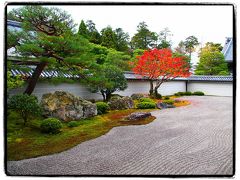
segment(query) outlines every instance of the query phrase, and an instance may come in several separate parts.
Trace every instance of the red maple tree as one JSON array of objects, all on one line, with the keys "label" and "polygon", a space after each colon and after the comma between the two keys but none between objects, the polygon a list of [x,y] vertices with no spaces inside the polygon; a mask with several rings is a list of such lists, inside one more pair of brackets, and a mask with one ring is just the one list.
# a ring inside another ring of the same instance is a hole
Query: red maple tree
[{"label": "red maple tree", "polygon": [[[137,61],[136,61],[132,70],[134,73],[140,75],[149,79],[150,83],[150,95],[157,95],[158,93],[158,89],[161,85],[163,83],[178,77],[186,77],[190,76],[190,65],[186,57],[184,56],[174,56],[171,50],[169,49],[152,49],[154,50],[149,50],[144,52],[142,56],[137,57]],[[157,81],[156,82],[155,88],[154,85],[153,81]]]}]

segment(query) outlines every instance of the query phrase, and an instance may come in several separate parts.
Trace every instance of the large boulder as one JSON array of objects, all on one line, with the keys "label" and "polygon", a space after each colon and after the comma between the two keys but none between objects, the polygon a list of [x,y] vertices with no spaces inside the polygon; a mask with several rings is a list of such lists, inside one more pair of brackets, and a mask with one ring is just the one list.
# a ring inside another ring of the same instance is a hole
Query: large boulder
[{"label": "large boulder", "polygon": [[47,117],[55,117],[64,121],[79,120],[83,118],[86,118],[91,117],[97,115],[97,109],[96,105],[79,97],[73,95],[67,92],[61,91],[57,91],[53,93],[48,93],[43,95],[41,100],[41,104],[43,108],[43,115]]},{"label": "large boulder", "polygon": [[127,96],[123,97],[117,96],[115,96],[111,98],[108,104],[109,104],[111,110],[118,110],[129,109],[134,108],[134,101],[132,100],[133,99]]},{"label": "large boulder", "polygon": [[138,100],[145,97],[149,97],[148,96],[147,94],[137,93],[135,93],[131,95],[131,98],[134,100]]}]

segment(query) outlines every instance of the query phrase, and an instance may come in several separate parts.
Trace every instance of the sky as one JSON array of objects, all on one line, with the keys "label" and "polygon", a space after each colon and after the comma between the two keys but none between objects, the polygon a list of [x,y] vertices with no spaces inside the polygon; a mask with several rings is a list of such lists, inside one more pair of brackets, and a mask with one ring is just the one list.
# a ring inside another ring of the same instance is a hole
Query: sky
[{"label": "sky", "polygon": [[[166,27],[168,27],[173,35],[171,38],[172,43],[172,47],[176,47],[181,40],[185,40],[187,37],[192,35],[197,37],[202,46],[207,42],[220,43],[224,45],[226,37],[232,37],[233,20],[232,17],[232,6],[183,6],[185,5],[177,6],[162,6],[158,5],[148,6],[98,6],[86,6],[76,5],[72,6],[68,5],[63,5],[59,6],[54,6],[67,11],[78,25],[83,19],[86,23],[87,20],[92,20],[96,25],[97,30],[100,31],[109,25],[114,29],[118,28],[120,27],[132,37],[137,31],[137,26],[140,22],[145,21],[150,31],[153,31],[158,33]],[[193,63],[197,63],[197,52],[193,56]],[[8,6],[8,11],[17,7],[15,6]]]}]

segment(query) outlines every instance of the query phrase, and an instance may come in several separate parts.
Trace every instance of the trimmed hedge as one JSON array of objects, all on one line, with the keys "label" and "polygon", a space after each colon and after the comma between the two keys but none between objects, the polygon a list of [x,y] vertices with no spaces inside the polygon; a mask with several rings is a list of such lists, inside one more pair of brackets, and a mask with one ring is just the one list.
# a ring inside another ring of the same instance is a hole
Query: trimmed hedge
[{"label": "trimmed hedge", "polygon": [[152,102],[141,102],[137,104],[137,108],[140,109],[155,109],[156,108],[156,104]]},{"label": "trimmed hedge", "polygon": [[173,105],[175,101],[171,99],[167,100],[163,100],[162,102],[168,104]]},{"label": "trimmed hedge", "polygon": [[106,113],[110,108],[108,104],[104,102],[98,102],[96,103],[97,109],[97,113],[100,115]]},{"label": "trimmed hedge", "polygon": [[191,94],[193,93],[188,91],[184,93],[184,95],[189,96],[193,95]]},{"label": "trimmed hedge", "polygon": [[205,95],[204,93],[200,91],[195,91],[197,92],[192,93],[192,95],[202,96]]},{"label": "trimmed hedge", "polygon": [[140,98],[139,101],[142,102],[147,102],[154,103],[154,101],[152,99],[148,98]]},{"label": "trimmed hedge", "polygon": [[55,118],[48,118],[44,120],[43,120],[40,127],[41,127],[41,131],[45,133],[54,134],[58,133],[62,127],[62,125],[61,121]]}]

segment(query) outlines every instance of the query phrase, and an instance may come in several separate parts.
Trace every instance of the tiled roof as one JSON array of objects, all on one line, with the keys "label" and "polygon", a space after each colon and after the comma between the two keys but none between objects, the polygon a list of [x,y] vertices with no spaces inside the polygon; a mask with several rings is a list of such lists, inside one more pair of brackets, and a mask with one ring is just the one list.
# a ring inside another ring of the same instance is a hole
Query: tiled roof
[{"label": "tiled roof", "polygon": [[21,28],[21,23],[16,21],[11,20],[7,20],[7,26],[11,26]]},{"label": "tiled roof", "polygon": [[[233,77],[231,76],[215,76],[197,75],[193,75],[187,78],[184,78],[180,77],[173,80],[178,81],[199,81],[214,81],[225,82],[229,82],[233,81]],[[77,75],[72,74],[69,70],[68,73],[67,73],[55,70],[45,70],[41,73],[40,78],[52,78],[56,77],[75,78],[79,78],[79,76]],[[145,78],[139,75],[134,74],[133,72],[125,71],[124,74],[125,78],[129,80],[145,80],[148,78]],[[29,77],[32,75],[33,71],[32,69],[28,71],[23,71],[15,69],[12,69],[11,72],[13,76],[20,75],[27,77]]]}]

